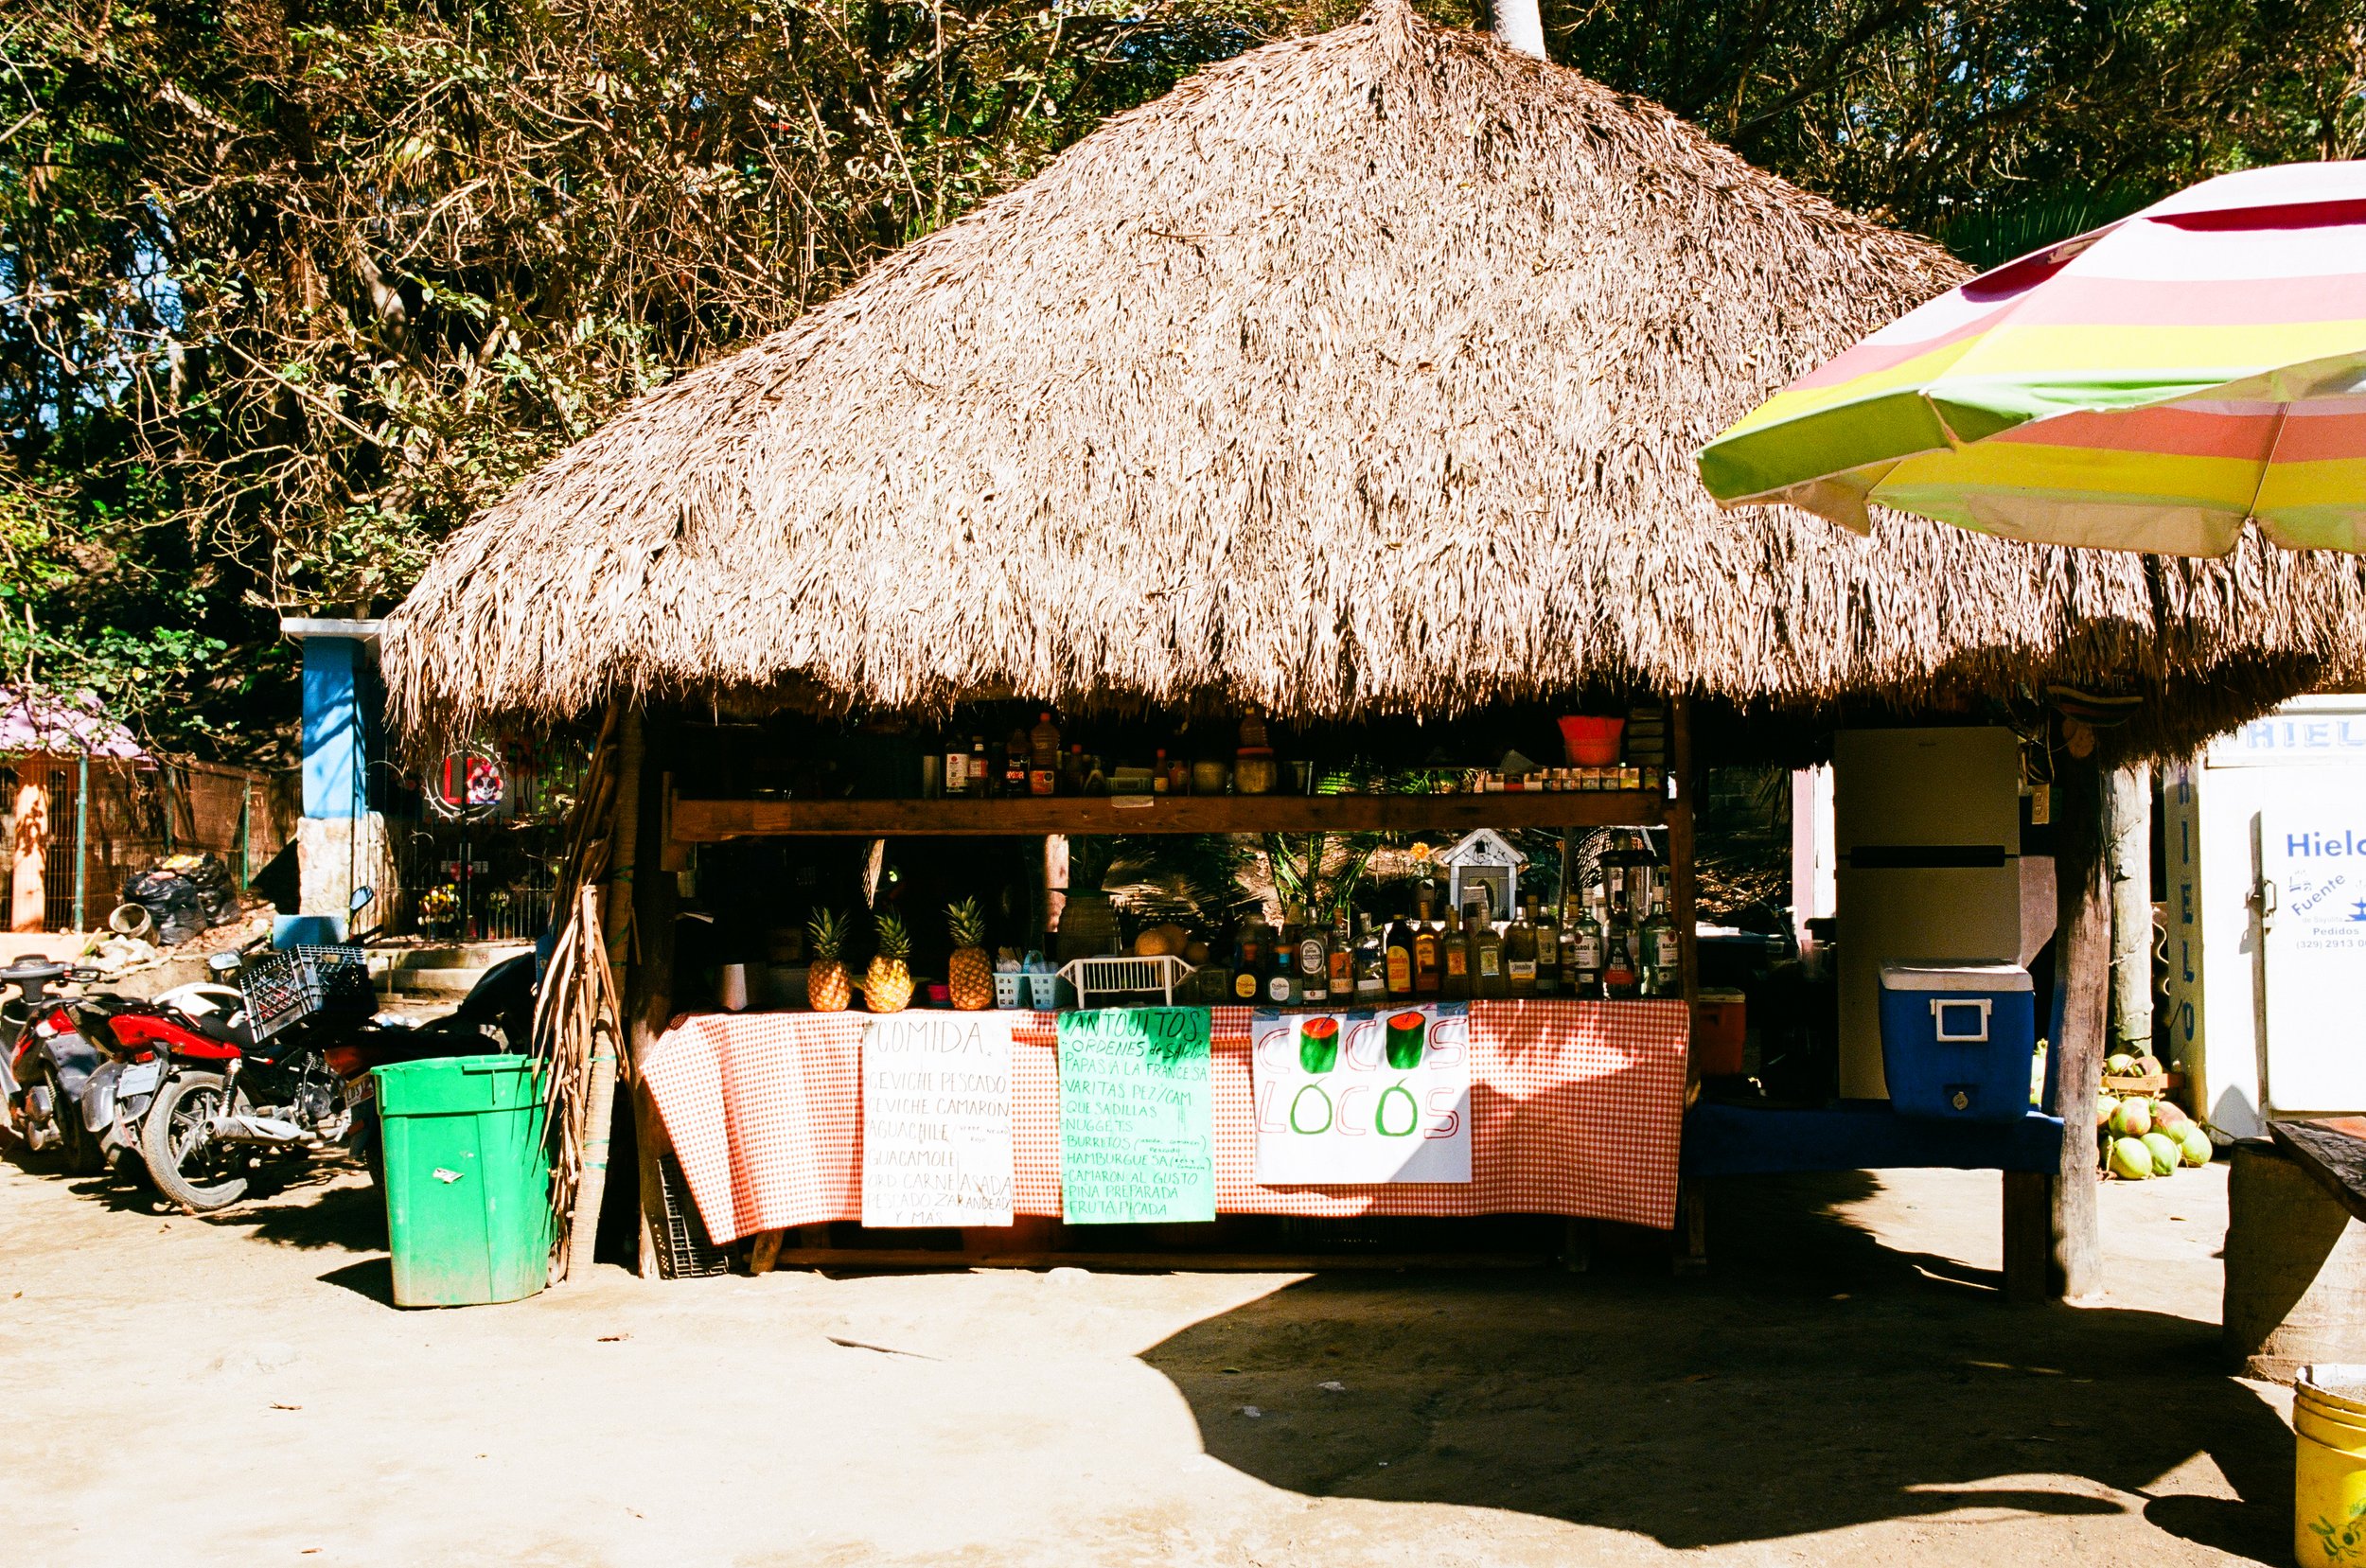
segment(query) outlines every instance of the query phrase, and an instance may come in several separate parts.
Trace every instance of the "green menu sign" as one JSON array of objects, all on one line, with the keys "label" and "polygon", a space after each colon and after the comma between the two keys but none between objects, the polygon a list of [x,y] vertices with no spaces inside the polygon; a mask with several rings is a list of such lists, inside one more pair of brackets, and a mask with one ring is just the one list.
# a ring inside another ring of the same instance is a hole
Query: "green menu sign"
[{"label": "green menu sign", "polygon": [[1069,1223],[1147,1223],[1211,1221],[1214,1216],[1209,1012],[1201,1008],[1154,1008],[1074,1012],[1058,1016],[1057,1038],[1060,1077],[1064,1219]]}]

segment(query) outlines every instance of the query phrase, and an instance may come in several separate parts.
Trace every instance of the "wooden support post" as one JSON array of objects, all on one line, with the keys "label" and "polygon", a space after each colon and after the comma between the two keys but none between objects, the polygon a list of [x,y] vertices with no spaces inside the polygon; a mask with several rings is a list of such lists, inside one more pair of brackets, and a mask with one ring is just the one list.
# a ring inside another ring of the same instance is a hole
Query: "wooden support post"
[{"label": "wooden support post", "polygon": [[2153,1039],[2152,984],[2153,916],[2150,867],[2152,777],[2150,766],[2141,763],[2114,770],[2106,781],[2110,798],[2110,834],[2107,867],[2111,925],[2110,1010],[2106,1052],[2149,1053]]},{"label": "wooden support post", "polygon": [[2004,1295],[2010,1304],[2030,1304],[2042,1300],[2046,1293],[2051,1222],[2053,1179],[2043,1172],[2003,1172],[2002,1274]]},{"label": "wooden support post", "polygon": [[1571,1273],[1584,1273],[1590,1270],[1593,1250],[1596,1222],[1587,1218],[1570,1217],[1564,1219],[1564,1231],[1561,1260],[1563,1271]]},{"label": "wooden support post", "polygon": [[2051,1286],[2059,1294],[2076,1298],[2102,1290],[2104,1276],[2098,1208],[2094,1106],[2105,1046],[2110,978],[2110,923],[2106,886],[2106,846],[2110,840],[2109,800],[2102,773],[2092,758],[2063,757],[2057,763],[2054,809],[2057,906],[2056,973],[2065,999],[2061,1025],[2051,1046],[2055,1108],[2065,1123],[2059,1166],[2053,1186]]},{"label": "wooden support post", "polygon": [[1706,1236],[1707,1219],[1704,1185],[1697,1179],[1681,1183],[1677,1201],[1676,1226],[1677,1247],[1673,1262],[1674,1272],[1680,1276],[1705,1272],[1707,1263]]},{"label": "wooden support post", "polygon": [[[594,1262],[600,1218],[606,1195],[619,1066],[617,1032],[605,1028],[596,1031],[584,1114],[583,1149],[568,1239],[568,1258],[560,1280],[587,1277]],[[585,933],[585,941],[603,944],[611,975],[627,968],[633,873],[640,830],[640,776],[644,765],[642,720],[638,708],[627,707],[622,715],[615,766],[616,784],[610,822],[607,887],[600,900],[601,931]],[[608,1004],[622,1009],[625,1004],[611,994]]]},{"label": "wooden support post", "polygon": [[[1690,698],[1680,695],[1671,700],[1669,770],[1674,796],[1668,807],[1669,857],[1670,870],[1670,920],[1679,937],[1682,972],[1682,992],[1689,1019],[1699,993],[1697,922],[1696,844]],[[1699,1087],[1698,1066],[1688,1050],[1686,1099],[1688,1104]]]},{"label": "wooden support post", "polygon": [[751,1276],[762,1276],[773,1271],[783,1248],[786,1231],[775,1229],[760,1233],[753,1239],[749,1255],[749,1271]]},{"label": "wooden support post", "polygon": [[638,1273],[644,1278],[658,1276],[657,1237],[664,1213],[659,1164],[666,1143],[663,1128],[640,1070],[670,1019],[679,885],[675,875],[680,849],[669,837],[671,777],[653,761],[668,754],[665,735],[653,733],[657,721],[644,719],[632,899],[633,962],[627,998],[641,1219]]}]

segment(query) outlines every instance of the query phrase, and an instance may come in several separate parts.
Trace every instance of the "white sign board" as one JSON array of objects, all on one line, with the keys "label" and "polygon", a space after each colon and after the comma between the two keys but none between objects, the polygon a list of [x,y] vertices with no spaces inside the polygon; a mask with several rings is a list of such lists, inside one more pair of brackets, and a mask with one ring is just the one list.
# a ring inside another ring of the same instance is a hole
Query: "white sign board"
[{"label": "white sign board", "polygon": [[862,1224],[872,1227],[1005,1226],[1013,1224],[1014,1170],[1011,1119],[1011,1021],[1008,1013],[917,1012],[868,1020],[860,1048],[863,1084]]},{"label": "white sign board", "polygon": [[1470,1182],[1471,1174],[1469,1018],[1465,1004],[1444,1003],[1385,1010],[1316,1013],[1257,1012],[1251,1025],[1257,1182],[1268,1186]]},{"label": "white sign board", "polygon": [[2359,1005],[2366,975],[2366,797],[2344,776],[2314,778],[2286,791],[2260,812],[2258,849],[2262,877],[2274,888],[2272,910],[2267,915],[2264,971],[2268,1052],[2267,1100],[2279,1112],[2355,1112],[2366,1109],[2366,1010]]}]

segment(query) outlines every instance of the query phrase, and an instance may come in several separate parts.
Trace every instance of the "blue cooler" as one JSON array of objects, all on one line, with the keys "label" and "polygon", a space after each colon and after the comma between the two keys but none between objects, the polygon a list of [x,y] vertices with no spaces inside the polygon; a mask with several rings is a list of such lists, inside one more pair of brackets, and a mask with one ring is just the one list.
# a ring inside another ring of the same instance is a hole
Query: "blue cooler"
[{"label": "blue cooler", "polygon": [[1880,1013],[1884,1071],[1893,1106],[1898,1115],[1986,1122],[2014,1122],[2030,1113],[2031,1061],[2036,1043],[2034,995],[2029,973],[2017,964],[1957,960],[1885,963],[1880,970]]}]

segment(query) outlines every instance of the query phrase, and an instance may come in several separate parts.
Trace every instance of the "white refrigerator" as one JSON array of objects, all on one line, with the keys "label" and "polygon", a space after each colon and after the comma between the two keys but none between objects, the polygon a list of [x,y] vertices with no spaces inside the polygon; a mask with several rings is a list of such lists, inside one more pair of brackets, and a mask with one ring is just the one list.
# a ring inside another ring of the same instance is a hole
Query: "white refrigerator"
[{"label": "white refrigerator", "polygon": [[2259,1136],[2269,1114],[2315,1115],[2366,1113],[2366,696],[2303,697],[2215,742],[2195,761],[2163,772],[2168,1058],[2187,1073],[2196,1107],[2214,1127],[2234,1137]]},{"label": "white refrigerator", "polygon": [[1834,771],[1840,1093],[1844,1099],[1887,1099],[1879,1020],[1879,978],[1883,963],[1936,960],[2026,963],[2051,933],[2054,914],[2050,860],[2026,867],[2020,852],[2022,776],[2018,737],[2001,726],[1842,731],[1835,738]]}]

